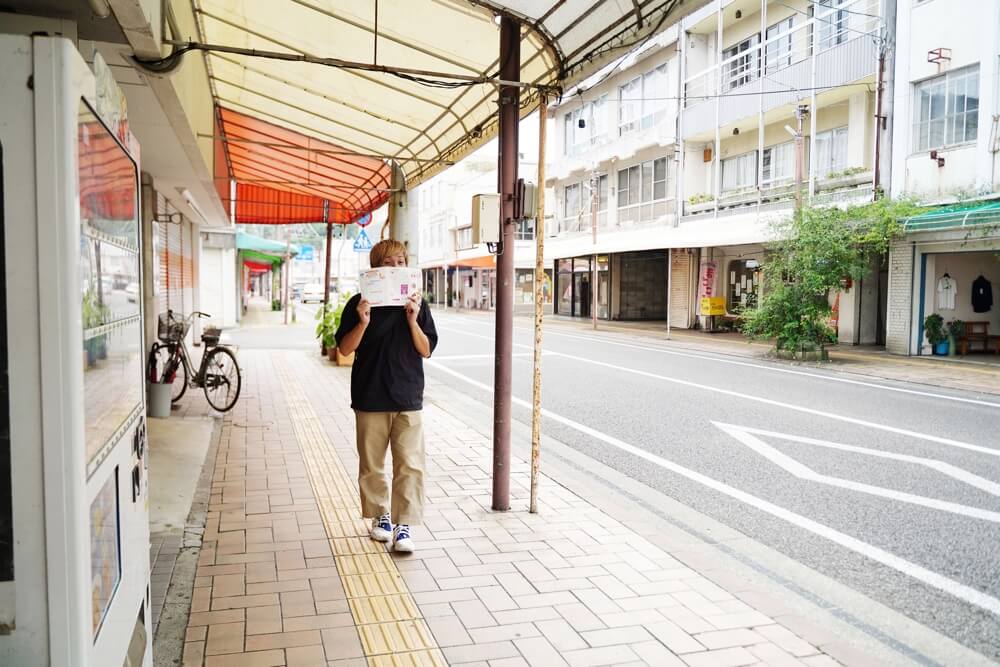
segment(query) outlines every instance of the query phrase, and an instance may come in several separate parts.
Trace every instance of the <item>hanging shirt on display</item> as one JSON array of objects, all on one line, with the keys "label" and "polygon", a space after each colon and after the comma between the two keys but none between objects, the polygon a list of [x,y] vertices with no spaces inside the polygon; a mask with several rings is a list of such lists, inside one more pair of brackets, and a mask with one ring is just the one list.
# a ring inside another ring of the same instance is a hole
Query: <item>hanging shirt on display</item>
[{"label": "hanging shirt on display", "polygon": [[993,302],[992,287],[990,281],[981,275],[972,283],[972,294],[971,299],[974,312],[979,313],[987,312],[992,309]]},{"label": "hanging shirt on display", "polygon": [[940,310],[955,310],[955,301],[957,290],[957,282],[946,273],[937,283],[937,308]]}]

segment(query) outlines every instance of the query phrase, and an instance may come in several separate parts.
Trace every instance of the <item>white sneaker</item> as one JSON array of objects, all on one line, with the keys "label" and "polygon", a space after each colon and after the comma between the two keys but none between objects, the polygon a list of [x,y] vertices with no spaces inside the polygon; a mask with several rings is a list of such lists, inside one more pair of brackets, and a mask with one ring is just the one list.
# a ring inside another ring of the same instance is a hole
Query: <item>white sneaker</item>
[{"label": "white sneaker", "polygon": [[390,514],[386,513],[379,517],[373,518],[370,533],[371,538],[376,541],[385,543],[391,541],[393,527],[392,527]]},{"label": "white sneaker", "polygon": [[405,524],[400,524],[395,527],[393,534],[393,549],[398,552],[405,553],[411,553],[415,550],[415,546],[410,534],[409,526]]}]

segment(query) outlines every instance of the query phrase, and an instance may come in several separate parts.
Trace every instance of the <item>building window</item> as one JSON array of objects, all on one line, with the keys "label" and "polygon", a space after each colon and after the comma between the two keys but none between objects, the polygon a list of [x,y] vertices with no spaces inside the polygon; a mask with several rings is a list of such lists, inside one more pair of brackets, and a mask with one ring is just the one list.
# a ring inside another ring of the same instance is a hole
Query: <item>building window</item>
[{"label": "building window", "polygon": [[581,189],[580,184],[567,185],[564,189],[564,199],[563,218],[569,218],[578,216],[581,210]]},{"label": "building window", "polygon": [[619,136],[624,135],[637,129],[637,124],[641,111],[642,100],[641,83],[641,78],[637,78],[619,87]]},{"label": "building window", "polygon": [[816,51],[822,51],[847,41],[848,35],[849,10],[840,9],[854,0],[818,0],[813,9],[816,27],[815,34],[818,40],[816,46]]},{"label": "building window", "polygon": [[724,69],[724,88],[732,89],[748,83],[757,77],[758,67],[758,52],[757,45],[760,37],[756,34],[728,48],[723,51]]},{"label": "building window", "polygon": [[732,313],[739,313],[747,308],[753,308],[757,306],[760,287],[760,272],[758,260],[748,259],[750,260],[733,260],[728,263],[727,312]]},{"label": "building window", "polygon": [[623,208],[628,206],[662,200],[667,198],[667,189],[666,185],[667,177],[666,158],[661,158],[619,170],[618,175],[618,207]]},{"label": "building window", "polygon": [[663,122],[666,118],[669,98],[667,65],[663,64],[619,87],[619,135],[622,136],[638,129],[648,129]]},{"label": "building window", "polygon": [[941,75],[916,84],[914,90],[915,107],[914,128],[914,144],[916,152],[976,141],[978,126],[979,90],[979,66],[975,65]]},{"label": "building window", "polygon": [[[584,104],[579,108],[565,114],[564,119],[564,154],[569,156],[576,155],[584,152],[591,146],[603,143],[607,137],[606,107],[607,95],[603,95],[596,100]],[[580,127],[580,120],[584,120],[584,128]]]},{"label": "building window", "polygon": [[756,187],[756,150],[750,152],[722,160],[722,192],[728,192],[748,189]]},{"label": "building window", "polygon": [[829,177],[830,174],[843,171],[847,165],[848,128],[845,126],[818,133],[813,144],[816,152],[815,173],[820,178]]},{"label": "building window", "polygon": [[533,218],[521,218],[516,221],[515,234],[515,240],[521,240],[525,241],[534,239],[535,219]]},{"label": "building window", "polygon": [[772,186],[787,182],[794,178],[795,162],[795,141],[790,141],[764,149],[762,156],[763,182],[764,186]]},{"label": "building window", "polygon": [[469,249],[473,247],[472,238],[472,228],[471,227],[465,227],[457,229],[457,248],[460,250]]},{"label": "building window", "polygon": [[766,28],[765,65],[765,73],[770,73],[791,65],[792,59],[792,38],[793,16]]}]

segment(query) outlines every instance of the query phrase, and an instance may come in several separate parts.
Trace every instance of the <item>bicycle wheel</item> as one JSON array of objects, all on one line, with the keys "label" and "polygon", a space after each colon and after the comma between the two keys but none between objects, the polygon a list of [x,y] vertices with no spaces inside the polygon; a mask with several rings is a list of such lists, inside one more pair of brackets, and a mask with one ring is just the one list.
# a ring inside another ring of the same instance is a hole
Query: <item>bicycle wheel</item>
[{"label": "bicycle wheel", "polygon": [[226,412],[234,406],[239,396],[241,387],[241,375],[235,355],[227,347],[217,347],[208,352],[204,364],[204,382],[203,386],[206,398],[210,405],[215,409],[221,412]]},{"label": "bicycle wheel", "polygon": [[[158,343],[153,347],[156,360],[156,378],[160,381],[168,380],[172,383],[171,396],[171,402],[177,402],[184,394],[189,384],[187,368],[180,356],[178,344],[164,344]],[[165,374],[173,378],[165,378]]]}]

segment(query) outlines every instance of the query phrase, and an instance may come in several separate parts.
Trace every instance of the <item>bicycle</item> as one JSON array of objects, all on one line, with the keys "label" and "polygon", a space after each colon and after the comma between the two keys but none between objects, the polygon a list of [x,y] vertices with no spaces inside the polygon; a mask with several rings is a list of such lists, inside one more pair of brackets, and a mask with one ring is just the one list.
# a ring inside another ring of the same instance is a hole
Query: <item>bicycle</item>
[{"label": "bicycle", "polygon": [[204,391],[206,399],[213,408],[221,412],[229,411],[237,402],[241,388],[241,375],[235,354],[228,346],[219,343],[219,333],[203,333],[201,339],[206,349],[198,369],[194,371],[184,340],[195,317],[211,317],[207,313],[196,311],[185,317],[176,317],[171,309],[159,315],[158,328],[159,342],[155,343],[151,351],[148,373],[152,382],[168,382],[172,384],[171,402],[176,402],[184,395],[188,387],[201,387]]}]

